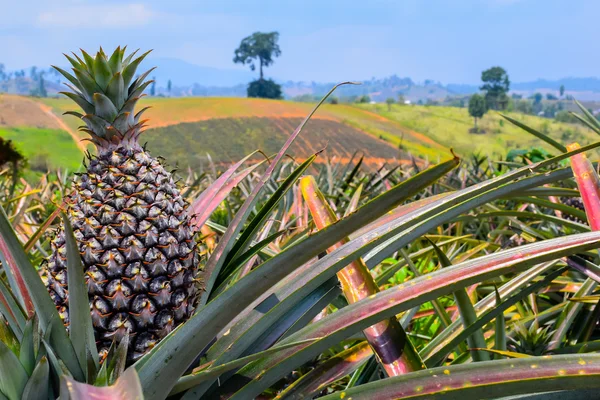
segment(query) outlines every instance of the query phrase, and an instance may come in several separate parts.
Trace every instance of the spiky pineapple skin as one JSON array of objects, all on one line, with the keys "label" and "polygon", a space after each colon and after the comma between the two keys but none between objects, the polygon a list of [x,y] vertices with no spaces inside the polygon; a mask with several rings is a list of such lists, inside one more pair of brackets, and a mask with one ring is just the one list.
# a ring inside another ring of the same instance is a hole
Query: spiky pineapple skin
[{"label": "spiky pineapple skin", "polygon": [[[68,212],[80,250],[90,301],[90,308],[97,344],[101,352],[105,352],[115,338],[119,340],[128,330],[130,336],[129,359],[135,359],[142,355],[175,327],[189,318],[194,310],[199,288],[197,277],[199,262],[198,253],[190,218],[186,213],[187,206],[171,174],[144,149],[123,146],[91,158],[86,172],[76,177],[73,190],[67,200]],[[64,232],[61,227],[51,244],[53,251],[43,275],[46,285],[64,321],[68,326],[68,286]]]}]

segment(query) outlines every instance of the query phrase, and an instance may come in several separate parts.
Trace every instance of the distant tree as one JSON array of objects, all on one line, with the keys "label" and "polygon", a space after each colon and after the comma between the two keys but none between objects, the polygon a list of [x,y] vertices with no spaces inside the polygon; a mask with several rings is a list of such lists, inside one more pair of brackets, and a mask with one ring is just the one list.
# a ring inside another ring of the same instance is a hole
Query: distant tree
[{"label": "distant tree", "polygon": [[563,97],[564,95],[565,89],[564,85],[561,85],[559,89],[559,93],[560,97]]},{"label": "distant tree", "polygon": [[468,110],[469,114],[474,118],[474,130],[475,134],[478,131],[477,122],[478,119],[483,117],[487,110],[486,105],[486,101],[484,97],[478,94],[473,94],[469,101]]},{"label": "distant tree", "polygon": [[4,81],[6,78],[6,73],[4,64],[0,63],[0,81]]},{"label": "distant tree", "polygon": [[40,97],[47,97],[47,91],[45,87],[44,73],[43,71],[36,75],[36,79],[38,83],[36,87],[30,91],[30,95]]},{"label": "distant tree", "polygon": [[[256,70],[257,63],[259,68],[259,77],[258,81],[264,81],[264,73],[263,68],[270,66],[274,63],[274,58],[281,56],[281,51],[278,44],[279,32],[271,32],[267,33],[261,32],[256,32],[241,41],[240,45],[234,52],[234,63],[240,63],[244,65],[249,65],[252,71]],[[248,96],[253,97],[250,92],[252,88],[252,94],[261,93],[266,93],[279,94],[276,98],[281,98],[281,88],[276,88],[271,85],[276,85],[271,79],[269,83],[262,82],[258,83],[252,82],[248,87]]]},{"label": "distant tree", "polygon": [[7,140],[0,137],[0,167],[10,166],[11,171],[13,180],[13,186],[17,183],[20,169],[21,170],[26,166],[27,162],[26,158],[15,148],[11,140]]},{"label": "distant tree", "polygon": [[556,121],[562,122],[575,123],[580,123],[581,121],[574,116],[569,112],[565,110],[563,110],[557,112],[554,117]]},{"label": "distant tree", "polygon": [[332,96],[330,99],[330,104],[334,104],[334,105],[339,103],[339,101],[338,97]]},{"label": "distant tree", "polygon": [[270,66],[274,62],[273,58],[281,55],[281,51],[278,44],[279,32],[274,32],[266,33],[260,32],[256,32],[249,36],[243,39],[240,45],[235,51],[234,63],[248,64],[253,72],[256,68],[256,62],[259,66],[260,79],[264,78],[263,68]]},{"label": "distant tree", "polygon": [[405,98],[403,94],[401,93],[399,94],[398,95],[398,103],[401,105],[405,103]]},{"label": "distant tree", "polygon": [[558,100],[558,97],[550,93],[547,93],[546,95],[546,99],[549,100]]},{"label": "distant tree", "polygon": [[359,103],[370,103],[371,100],[369,96],[367,95],[362,95],[358,100]]},{"label": "distant tree", "polygon": [[279,99],[283,98],[281,88],[281,86],[277,84],[271,79],[259,79],[254,81],[253,81],[248,85],[247,92],[247,96],[253,98],[260,98]]},{"label": "distant tree", "polygon": [[506,71],[502,67],[496,66],[482,72],[481,80],[485,83],[479,88],[485,92],[485,98],[487,107],[496,110],[504,110],[508,103],[508,98],[507,94],[510,88],[510,82]]},{"label": "distant tree", "polygon": [[513,93],[512,92],[511,97],[514,100],[518,100],[523,98],[523,96],[521,94]]},{"label": "distant tree", "polygon": [[152,82],[150,90],[150,96],[155,96],[156,92],[156,79],[154,76],[152,79]]},{"label": "distant tree", "polygon": [[171,94],[172,84],[171,80],[168,80],[167,86],[167,90],[170,95],[170,92]]},{"label": "distant tree", "polygon": [[37,71],[37,67],[36,66],[32,66],[30,69],[30,78],[35,81],[37,81],[38,77]]},{"label": "distant tree", "polygon": [[39,81],[39,96],[42,97],[47,97],[47,91],[45,87],[44,73],[40,73],[38,77]]},{"label": "distant tree", "polygon": [[531,102],[527,100],[519,100],[515,102],[515,109],[520,112],[526,114],[532,114],[533,112],[533,108]]},{"label": "distant tree", "polygon": [[531,97],[536,105],[541,103],[543,96],[540,92],[536,93],[532,96]]},{"label": "distant tree", "polygon": [[391,111],[392,107],[392,106],[395,102],[394,98],[390,97],[386,99],[386,103],[388,106],[388,111]]}]

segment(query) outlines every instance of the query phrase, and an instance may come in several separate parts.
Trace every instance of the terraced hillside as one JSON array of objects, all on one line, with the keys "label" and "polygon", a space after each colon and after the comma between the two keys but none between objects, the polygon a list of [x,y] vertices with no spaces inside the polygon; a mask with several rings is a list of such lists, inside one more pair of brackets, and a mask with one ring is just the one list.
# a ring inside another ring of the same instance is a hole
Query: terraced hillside
[{"label": "terraced hillside", "polygon": [[[289,134],[301,122],[301,118],[242,117],[244,118],[220,118],[197,122],[191,122],[150,129],[144,134],[148,149],[155,154],[163,154],[167,160],[173,160],[180,165],[198,167],[207,163],[209,154],[213,161],[220,163],[235,162],[256,149],[260,149],[267,154],[274,154],[283,145]],[[368,135],[361,131],[333,120],[317,119],[310,122],[288,152],[290,156],[301,160],[314,153],[323,151],[318,160],[334,159],[341,162],[347,162],[357,150],[369,155],[365,159],[367,163],[374,166],[389,162],[394,163],[402,159],[407,159],[406,155],[397,148],[384,141]]]},{"label": "terraced hillside", "polygon": [[[141,105],[153,107],[147,112],[149,130],[146,137],[151,150],[160,143],[160,153],[167,159],[181,159],[182,143],[186,143],[184,158],[196,160],[193,165],[209,153],[213,160],[227,162],[240,157],[257,148],[269,153],[288,135],[292,132],[297,123],[310,112],[313,106],[309,104],[273,100],[234,98],[151,98],[142,100]],[[303,137],[311,142],[311,146],[296,146],[291,155],[301,159],[309,156],[313,151],[327,147],[329,156],[347,157],[356,151],[363,151],[368,164],[377,165],[384,161],[391,162],[410,159],[409,153],[418,157],[437,160],[441,152],[447,152],[446,148],[425,136],[406,128],[395,122],[372,112],[347,105],[327,105],[322,107],[308,124]],[[72,108],[70,102],[64,99],[42,99],[43,103],[52,108],[57,116]],[[63,120],[74,131],[80,122],[67,115]],[[232,139],[225,142],[218,138]],[[247,137],[252,131],[252,140]],[[272,145],[263,149],[268,142]],[[175,129],[178,124],[184,124]],[[170,149],[177,148],[177,152]]]}]

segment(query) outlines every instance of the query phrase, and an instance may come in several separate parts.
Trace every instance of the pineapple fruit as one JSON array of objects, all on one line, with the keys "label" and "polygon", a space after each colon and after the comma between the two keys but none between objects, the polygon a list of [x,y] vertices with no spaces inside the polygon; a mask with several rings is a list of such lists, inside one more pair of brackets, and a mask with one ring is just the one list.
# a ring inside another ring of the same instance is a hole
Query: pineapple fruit
[{"label": "pineapple fruit", "polygon": [[[134,59],[134,52],[125,58],[125,48],[117,48],[109,58],[101,49],[94,58],[82,50],[82,56],[67,57],[73,66],[74,76],[60,68],[54,67],[70,81],[71,92],[64,93],[81,107],[85,113],[68,112],[86,122],[80,129],[88,133],[97,150],[96,156],[88,155],[87,169],[75,178],[73,190],[66,200],[68,214],[79,246],[89,294],[90,308],[96,341],[101,354],[106,352],[114,339],[119,340],[129,331],[129,360],[140,357],[179,324],[191,317],[200,290],[197,283],[199,261],[197,247],[185,202],[171,174],[137,142],[145,126],[140,118],[145,109],[135,113],[134,109],[144,90],[153,81],[145,81],[149,71],[134,79],[136,68],[148,53]],[[41,275],[65,323],[69,324],[69,302],[64,231],[60,228],[52,243],[52,253]]]}]

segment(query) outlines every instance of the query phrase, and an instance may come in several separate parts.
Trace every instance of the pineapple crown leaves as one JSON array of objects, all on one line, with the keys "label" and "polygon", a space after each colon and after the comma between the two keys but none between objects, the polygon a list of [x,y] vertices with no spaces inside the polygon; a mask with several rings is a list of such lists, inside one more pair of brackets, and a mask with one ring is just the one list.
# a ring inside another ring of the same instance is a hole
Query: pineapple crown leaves
[{"label": "pineapple crown leaves", "polygon": [[89,134],[89,140],[102,150],[111,150],[115,147],[124,144],[131,146],[137,146],[137,140],[143,129],[147,120],[141,120],[141,116],[149,107],[144,108],[136,114],[134,111],[137,101],[144,96],[143,91],[154,81],[146,79],[153,68],[135,78],[136,70],[151,50],[135,58],[137,50],[125,56],[126,47],[118,47],[109,57],[101,47],[94,58],[82,49],[81,57],[74,53],[72,57],[64,54],[72,66],[72,74],[56,66],[52,66],[69,81],[65,85],[70,88],[72,92],[60,92],[80,106],[84,113],[69,111],[64,114],[75,116],[83,120],[86,124],[79,129]]}]

